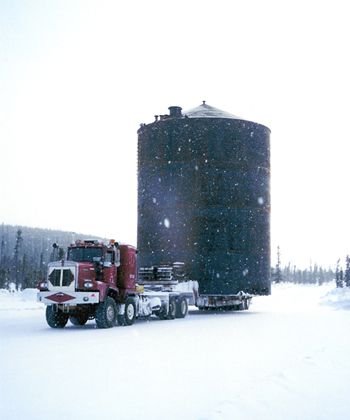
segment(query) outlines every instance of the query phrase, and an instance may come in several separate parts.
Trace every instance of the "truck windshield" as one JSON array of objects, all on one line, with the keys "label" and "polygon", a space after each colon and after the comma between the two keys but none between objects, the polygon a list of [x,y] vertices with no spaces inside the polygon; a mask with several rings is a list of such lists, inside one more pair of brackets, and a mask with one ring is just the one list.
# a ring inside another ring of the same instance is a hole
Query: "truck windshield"
[{"label": "truck windshield", "polygon": [[96,257],[102,257],[103,253],[101,248],[72,248],[68,250],[68,260],[70,261],[83,262],[93,262],[93,258]]}]

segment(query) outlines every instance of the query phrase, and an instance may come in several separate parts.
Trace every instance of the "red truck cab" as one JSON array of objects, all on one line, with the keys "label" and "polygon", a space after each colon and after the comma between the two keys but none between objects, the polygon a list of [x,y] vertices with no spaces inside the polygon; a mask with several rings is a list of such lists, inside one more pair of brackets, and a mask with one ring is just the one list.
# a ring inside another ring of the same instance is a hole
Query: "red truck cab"
[{"label": "red truck cab", "polygon": [[93,316],[96,311],[96,305],[103,303],[111,297],[116,304],[125,304],[127,298],[136,294],[136,248],[130,245],[120,245],[114,241],[110,241],[108,245],[96,240],[79,240],[69,246],[67,252],[67,260],[56,261],[48,264],[48,268],[46,281],[40,284],[38,299],[50,307],[49,312],[52,319],[51,312],[68,314],[60,318],[77,318],[81,320],[79,324],[85,323],[87,319]]}]

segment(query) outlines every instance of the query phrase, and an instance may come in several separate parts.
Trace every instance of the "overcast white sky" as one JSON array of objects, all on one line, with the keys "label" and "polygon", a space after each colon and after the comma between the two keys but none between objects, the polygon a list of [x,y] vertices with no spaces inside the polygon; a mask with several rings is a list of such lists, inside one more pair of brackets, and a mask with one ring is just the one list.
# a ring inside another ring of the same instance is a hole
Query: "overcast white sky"
[{"label": "overcast white sky", "polygon": [[178,105],[186,109],[198,106],[204,99],[210,105],[270,127],[272,155],[272,240],[273,259],[279,243],[284,264],[290,261],[307,266],[310,261],[328,265],[350,252],[350,202],[348,189],[350,68],[349,49],[350,29],[347,2],[339,0],[325,1],[229,0],[203,1],[120,1],[56,0],[36,1],[0,0],[0,222],[60,229],[115,238],[125,242],[136,243],[136,169],[137,131],[139,124],[152,122],[154,114],[166,113],[169,105]]}]

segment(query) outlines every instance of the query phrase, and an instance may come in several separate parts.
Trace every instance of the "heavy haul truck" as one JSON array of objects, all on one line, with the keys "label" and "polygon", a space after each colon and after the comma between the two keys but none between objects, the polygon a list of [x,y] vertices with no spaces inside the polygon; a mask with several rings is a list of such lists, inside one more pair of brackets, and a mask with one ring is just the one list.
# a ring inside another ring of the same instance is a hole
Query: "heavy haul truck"
[{"label": "heavy haul truck", "polygon": [[155,315],[161,319],[185,318],[188,312],[188,305],[195,305],[201,309],[221,308],[230,309],[248,309],[252,296],[241,292],[235,295],[227,296],[200,296],[198,281],[187,279],[183,264],[179,262],[137,269],[137,249],[131,245],[119,244],[112,239],[107,245],[97,240],[79,240],[68,247],[67,259],[49,263],[46,280],[39,284],[38,300],[46,305],[46,319],[49,326],[53,328],[64,328],[69,320],[75,325],[83,325],[90,319],[94,319],[98,328],[110,328],[117,324],[125,326],[132,325],[136,318]]}]

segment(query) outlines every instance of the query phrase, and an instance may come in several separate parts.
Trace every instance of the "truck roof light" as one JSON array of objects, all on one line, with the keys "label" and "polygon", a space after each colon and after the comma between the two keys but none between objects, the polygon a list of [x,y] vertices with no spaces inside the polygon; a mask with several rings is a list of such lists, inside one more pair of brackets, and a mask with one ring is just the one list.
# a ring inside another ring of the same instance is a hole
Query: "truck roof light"
[{"label": "truck roof light", "polygon": [[109,244],[110,247],[114,247],[118,248],[119,246],[119,242],[118,242],[114,239],[110,239]]}]

